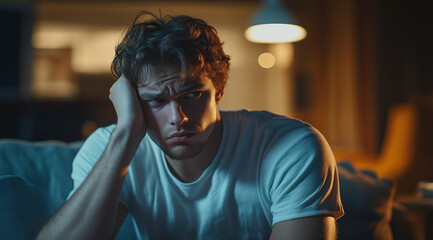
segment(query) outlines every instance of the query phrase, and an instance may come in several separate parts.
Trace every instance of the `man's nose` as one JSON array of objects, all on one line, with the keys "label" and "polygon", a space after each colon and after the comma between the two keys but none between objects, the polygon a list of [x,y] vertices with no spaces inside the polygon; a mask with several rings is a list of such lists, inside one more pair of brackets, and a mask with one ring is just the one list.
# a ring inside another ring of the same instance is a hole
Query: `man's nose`
[{"label": "man's nose", "polygon": [[180,126],[188,122],[188,118],[185,113],[184,113],[181,105],[175,101],[172,101],[170,104],[171,113],[170,118],[170,125]]}]

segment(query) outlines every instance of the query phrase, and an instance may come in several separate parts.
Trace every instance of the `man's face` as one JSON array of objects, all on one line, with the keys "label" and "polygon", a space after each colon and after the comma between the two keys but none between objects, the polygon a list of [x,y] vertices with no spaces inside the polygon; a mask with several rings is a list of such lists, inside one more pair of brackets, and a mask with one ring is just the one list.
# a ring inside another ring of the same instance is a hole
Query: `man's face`
[{"label": "man's face", "polygon": [[201,77],[197,79],[191,79],[181,80],[179,67],[173,66],[154,66],[148,73],[138,84],[137,88],[143,111],[145,115],[147,127],[147,133],[159,146],[165,153],[169,157],[173,159],[184,159],[192,157],[200,152],[209,138],[214,128],[216,121],[220,119],[217,103],[223,94],[217,93],[212,81],[206,77]]}]

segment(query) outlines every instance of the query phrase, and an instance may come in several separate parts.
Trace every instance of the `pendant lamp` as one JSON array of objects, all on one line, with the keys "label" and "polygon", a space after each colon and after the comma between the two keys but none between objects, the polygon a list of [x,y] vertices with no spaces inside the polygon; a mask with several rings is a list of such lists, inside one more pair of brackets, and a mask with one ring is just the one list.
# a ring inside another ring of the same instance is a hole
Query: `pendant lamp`
[{"label": "pendant lamp", "polygon": [[265,0],[265,1],[261,8],[253,16],[251,24],[245,32],[245,36],[250,42],[265,43],[283,43],[300,41],[306,37],[306,30],[302,27],[296,24],[296,22],[292,14],[282,6],[279,0]]}]

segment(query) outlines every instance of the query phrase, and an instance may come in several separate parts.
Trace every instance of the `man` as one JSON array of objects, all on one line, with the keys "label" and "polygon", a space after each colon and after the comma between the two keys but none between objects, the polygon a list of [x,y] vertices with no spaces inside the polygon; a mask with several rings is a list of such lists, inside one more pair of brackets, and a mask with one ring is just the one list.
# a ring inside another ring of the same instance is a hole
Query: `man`
[{"label": "man", "polygon": [[[74,160],[73,171],[74,188],[69,199],[40,232],[38,239],[105,239],[114,237],[128,213],[132,216],[137,237],[141,239],[331,239],[336,235],[335,222],[343,213],[339,195],[339,187],[335,161],[327,143],[317,130],[305,123],[266,112],[222,111],[218,110],[218,103],[222,98],[229,68],[229,57],[225,55],[215,29],[201,20],[185,16],[159,18],[147,13],[140,13],[117,48],[112,70],[118,79],[110,90],[110,97],[118,118],[117,124],[99,129],[89,137]],[[137,21],[142,15],[151,16],[151,20]]]}]

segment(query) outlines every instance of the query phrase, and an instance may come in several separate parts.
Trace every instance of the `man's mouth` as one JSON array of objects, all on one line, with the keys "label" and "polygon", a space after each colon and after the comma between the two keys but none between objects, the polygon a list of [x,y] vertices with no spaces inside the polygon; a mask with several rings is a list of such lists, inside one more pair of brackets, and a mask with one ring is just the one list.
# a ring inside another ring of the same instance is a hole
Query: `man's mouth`
[{"label": "man's mouth", "polygon": [[174,142],[182,142],[187,140],[191,138],[194,134],[194,133],[187,131],[182,131],[180,132],[176,132],[170,135],[167,139]]}]

